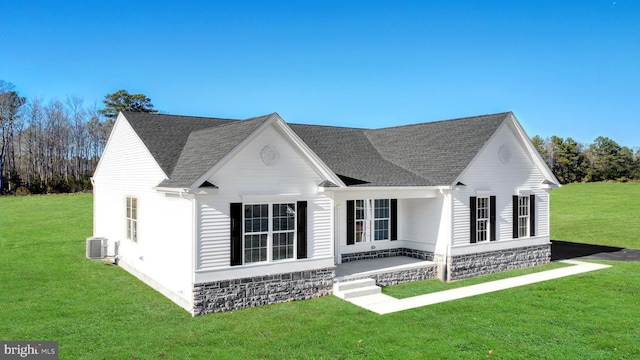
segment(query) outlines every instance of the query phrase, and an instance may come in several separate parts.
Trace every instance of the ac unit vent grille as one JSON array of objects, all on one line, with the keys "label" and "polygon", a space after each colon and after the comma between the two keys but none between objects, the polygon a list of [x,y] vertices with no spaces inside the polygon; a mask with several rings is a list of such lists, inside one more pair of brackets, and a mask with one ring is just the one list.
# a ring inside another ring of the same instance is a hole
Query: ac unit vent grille
[{"label": "ac unit vent grille", "polygon": [[92,259],[101,259],[105,257],[103,242],[106,244],[106,239],[101,237],[94,237],[92,238],[87,238],[86,251],[86,257]]}]

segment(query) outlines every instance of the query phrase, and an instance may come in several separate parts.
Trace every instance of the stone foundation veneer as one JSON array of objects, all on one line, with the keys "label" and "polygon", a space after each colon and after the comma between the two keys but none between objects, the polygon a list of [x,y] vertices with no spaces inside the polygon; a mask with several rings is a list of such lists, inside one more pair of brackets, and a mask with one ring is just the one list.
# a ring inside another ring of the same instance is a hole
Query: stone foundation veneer
[{"label": "stone foundation veneer", "polygon": [[551,259],[551,244],[540,245],[509,249],[454,256],[448,257],[447,268],[446,281],[462,279],[482,275],[540,265],[549,263]]},{"label": "stone foundation veneer", "polygon": [[335,272],[335,267],[320,269],[278,274],[218,281],[194,285],[194,300],[193,315],[195,316],[209,313],[235,310],[263,305],[279,303],[296,300],[302,300],[331,294]]},{"label": "stone foundation veneer", "polygon": [[343,279],[340,281],[349,281],[363,279],[374,279],[377,286],[388,286],[424,280],[431,279],[436,279],[438,276],[438,266],[434,262],[432,265],[412,268],[409,269],[372,274],[365,276],[356,276]]},{"label": "stone foundation veneer", "polygon": [[406,248],[397,248],[395,249],[390,249],[370,251],[365,252],[341,254],[342,263],[353,261],[374,259],[381,258],[399,256],[405,256],[419,259],[429,261],[433,261],[433,253],[431,252]]}]

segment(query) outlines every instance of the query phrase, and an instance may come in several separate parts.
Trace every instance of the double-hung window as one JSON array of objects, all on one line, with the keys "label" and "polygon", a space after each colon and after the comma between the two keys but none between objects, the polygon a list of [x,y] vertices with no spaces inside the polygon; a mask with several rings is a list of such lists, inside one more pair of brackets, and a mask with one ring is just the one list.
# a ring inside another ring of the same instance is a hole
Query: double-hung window
[{"label": "double-hung window", "polygon": [[232,266],[254,263],[277,261],[296,258],[301,259],[307,258],[307,201],[298,201],[295,202],[251,204],[235,203],[230,203],[230,245],[231,255],[230,262]]},{"label": "double-hung window", "polygon": [[479,242],[487,241],[489,238],[489,212],[490,206],[489,197],[477,197],[476,220],[476,241]]},{"label": "double-hung window", "polygon": [[296,203],[281,203],[276,204],[244,204],[244,263],[264,262],[268,259],[273,261],[294,258],[295,254],[296,212]]},{"label": "double-hung window", "polygon": [[126,238],[135,242],[137,242],[137,199],[132,197],[126,197]]},{"label": "double-hung window", "polygon": [[495,241],[497,233],[496,224],[496,196],[484,196],[470,197],[470,242],[473,243],[491,241]]},{"label": "double-hung window", "polygon": [[385,240],[395,240],[397,237],[397,229],[395,216],[397,218],[397,200],[393,199],[364,199],[362,200],[353,200],[347,201],[347,244],[352,244]]},{"label": "double-hung window", "polygon": [[518,199],[518,237],[525,237],[529,236],[529,196],[519,196]]},{"label": "double-hung window", "polygon": [[535,208],[536,204],[536,198],[535,194],[530,194],[528,195],[513,195],[513,201],[512,205],[513,209],[513,238],[531,237],[535,236],[536,228],[535,216],[536,214]]}]

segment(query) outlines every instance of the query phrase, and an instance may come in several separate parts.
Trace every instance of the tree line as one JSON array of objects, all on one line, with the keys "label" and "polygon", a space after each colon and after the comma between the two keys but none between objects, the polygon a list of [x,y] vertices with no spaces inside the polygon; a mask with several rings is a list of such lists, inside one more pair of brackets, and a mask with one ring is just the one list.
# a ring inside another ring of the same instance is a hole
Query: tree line
[{"label": "tree line", "polygon": [[124,90],[105,96],[103,108],[98,108],[97,104],[86,105],[81,97],[69,96],[63,101],[54,98],[45,103],[39,98],[28,99],[19,95],[13,84],[0,79],[0,194],[29,194],[60,193],[88,191],[92,188],[90,179],[93,174],[106,143],[118,112],[123,110],[155,112],[149,98],[141,94],[130,94]]},{"label": "tree line", "polygon": [[[19,95],[13,84],[0,79],[0,194],[34,194],[88,191],[92,188],[90,179],[97,165],[119,111],[157,112],[149,98],[142,94],[130,94],[124,89],[105,96],[102,109],[95,104],[86,105],[81,97],[69,96],[64,101],[53,99],[45,103],[39,98],[28,99]],[[635,152],[626,146],[621,146],[612,139],[600,136],[590,145],[581,144],[569,137],[565,139],[555,136],[545,139],[537,135],[532,138],[534,146],[561,183],[582,182],[640,180],[640,150]]]},{"label": "tree line", "polygon": [[531,139],[534,145],[544,160],[562,184],[578,182],[618,181],[623,182],[640,180],[640,149],[635,152],[629,147],[620,145],[610,138],[601,136],[597,137],[592,144],[586,145],[581,144],[569,137],[565,139],[555,136],[545,139],[537,135]]}]

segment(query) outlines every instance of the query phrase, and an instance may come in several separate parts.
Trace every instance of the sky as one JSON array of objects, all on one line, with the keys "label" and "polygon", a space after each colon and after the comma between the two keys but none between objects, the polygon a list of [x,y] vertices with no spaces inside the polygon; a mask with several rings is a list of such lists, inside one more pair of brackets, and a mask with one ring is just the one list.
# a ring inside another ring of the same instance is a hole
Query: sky
[{"label": "sky", "polygon": [[286,122],[374,128],[512,111],[529,135],[570,137],[586,145],[603,135],[634,149],[640,148],[640,0],[434,1],[323,0],[311,1],[192,1],[20,1],[0,0],[0,80],[11,82],[22,96],[47,100],[81,96],[87,105],[96,104],[100,108],[105,95],[121,89],[146,95],[161,113],[241,119],[277,112]]}]

